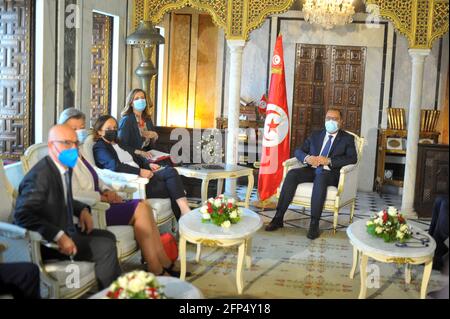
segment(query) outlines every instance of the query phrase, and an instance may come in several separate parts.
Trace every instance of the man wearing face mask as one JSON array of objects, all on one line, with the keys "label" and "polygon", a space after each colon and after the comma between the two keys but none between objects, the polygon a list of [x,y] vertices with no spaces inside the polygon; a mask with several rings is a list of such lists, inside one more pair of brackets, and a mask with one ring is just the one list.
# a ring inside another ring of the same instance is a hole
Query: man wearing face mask
[{"label": "man wearing face mask", "polygon": [[311,199],[311,221],[307,237],[312,240],[318,238],[320,234],[319,229],[319,223],[325,201],[328,186],[338,186],[340,174],[340,169],[344,166],[357,163],[357,154],[354,139],[352,135],[340,129],[342,124],[342,116],[340,111],[336,109],[329,109],[326,115],[325,122],[325,129],[314,132],[305,140],[304,144],[295,151],[295,156],[299,161],[308,166],[290,170],[285,178],[280,195],[275,216],[272,220],[266,227],[266,231],[273,231],[279,228],[283,227],[283,217],[294,197],[298,185],[302,183],[314,182]]},{"label": "man wearing face mask", "polygon": [[[47,242],[56,242],[60,252],[41,246],[41,252],[43,259],[66,259],[71,258],[81,261],[90,261],[95,263],[95,270],[100,288],[104,288],[111,284],[121,273],[117,257],[116,240],[114,235],[108,231],[93,229],[93,222],[90,212],[90,208],[86,205],[73,199],[71,178],[73,169],[78,159],[78,142],[76,133],[67,125],[56,125],[49,131],[48,144],[49,155],[38,162],[25,176],[19,187],[19,192],[14,213],[15,223],[27,229],[39,232]],[[79,218],[78,228],[74,224],[73,215]]]}]

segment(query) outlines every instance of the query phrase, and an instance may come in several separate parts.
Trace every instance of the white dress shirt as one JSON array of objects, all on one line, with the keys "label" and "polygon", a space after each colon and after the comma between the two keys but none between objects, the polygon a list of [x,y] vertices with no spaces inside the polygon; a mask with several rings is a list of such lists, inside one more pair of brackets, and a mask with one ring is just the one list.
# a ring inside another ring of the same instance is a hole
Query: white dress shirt
[{"label": "white dress shirt", "polygon": [[[332,142],[331,140],[330,151],[332,147],[332,146],[339,131],[334,132],[336,133],[330,133],[326,132],[325,137],[324,137],[321,149],[319,153],[319,157],[321,153],[325,146],[328,141],[330,134],[332,137]],[[323,167],[326,170],[330,170],[329,166],[327,165]],[[311,155],[307,155],[304,160],[305,165],[306,163],[306,159]],[[328,157],[329,153],[328,155],[327,153],[325,157]]]},{"label": "white dress shirt", "polygon": [[128,152],[124,150],[116,143],[111,145],[114,147],[112,148],[114,148],[118,156],[121,163],[129,165],[134,167],[139,168],[139,164],[135,163],[133,158],[131,154]]}]

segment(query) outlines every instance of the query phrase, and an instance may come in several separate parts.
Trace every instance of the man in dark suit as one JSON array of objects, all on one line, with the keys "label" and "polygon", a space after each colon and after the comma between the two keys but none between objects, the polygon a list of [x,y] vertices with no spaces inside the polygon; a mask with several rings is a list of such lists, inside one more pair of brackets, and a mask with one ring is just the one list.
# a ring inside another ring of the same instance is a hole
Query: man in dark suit
[{"label": "man in dark suit", "polygon": [[[22,262],[24,263],[4,263],[0,264],[0,295],[11,294],[14,299],[40,299],[40,283],[39,270],[38,266],[32,263]],[[0,249],[1,251],[1,244]]]},{"label": "man in dark suit", "polygon": [[305,141],[303,145],[295,151],[295,157],[302,163],[308,166],[289,171],[284,181],[277,207],[276,213],[273,219],[266,227],[266,231],[273,231],[283,226],[283,217],[294,197],[297,188],[299,184],[309,182],[314,182],[311,200],[311,218],[310,227],[307,236],[310,239],[316,239],[319,235],[319,223],[327,193],[327,186],[338,186],[341,168],[347,165],[357,163],[357,153],[353,136],[340,129],[342,125],[342,116],[339,110],[333,109],[329,109],[326,115],[325,122],[325,129],[320,131],[313,132]]},{"label": "man in dark suit", "polygon": [[[71,183],[71,177],[72,169],[75,165],[78,157],[78,144],[76,132],[66,125],[57,125],[50,130],[48,141],[49,156],[45,157],[32,168],[24,178],[19,187],[19,192],[14,213],[15,223],[23,227],[40,233],[48,242],[56,242],[59,248],[59,252],[42,246],[41,251],[43,259],[50,259],[54,258],[65,259],[70,256],[76,260],[94,262],[96,275],[101,289],[111,284],[121,273],[117,257],[116,239],[114,235],[108,231],[93,229],[93,220],[88,206],[73,199]],[[73,214],[79,219],[78,227],[74,227]]]}]

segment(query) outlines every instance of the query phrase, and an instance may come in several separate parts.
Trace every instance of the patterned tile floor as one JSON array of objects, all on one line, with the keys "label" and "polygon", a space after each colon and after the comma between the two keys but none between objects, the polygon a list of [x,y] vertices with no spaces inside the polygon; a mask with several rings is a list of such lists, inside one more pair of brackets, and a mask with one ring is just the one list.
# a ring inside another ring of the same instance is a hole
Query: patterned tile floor
[{"label": "patterned tile floor", "polygon": [[[354,219],[368,218],[377,212],[389,206],[394,206],[398,208],[401,206],[401,195],[384,194],[381,196],[375,192],[358,192],[357,194]],[[300,207],[290,206],[290,209],[286,212],[284,220],[286,227],[308,228],[310,217],[309,209],[304,210]],[[267,209],[263,211],[259,208],[252,206],[253,202],[258,200],[257,194],[257,190],[253,188],[250,203],[250,209],[260,214],[263,218],[265,223],[269,223],[276,211]],[[348,225],[350,212],[350,208],[344,208],[339,212],[338,225],[338,230],[344,231]],[[328,230],[332,229],[332,221],[333,217],[331,213],[324,212],[321,219],[320,229],[324,230]],[[415,219],[408,221],[413,225],[424,230],[429,229],[430,219]],[[245,198],[247,187],[238,185],[237,190],[238,197],[241,199]],[[200,205],[200,199],[196,198],[190,198],[190,202]]]}]

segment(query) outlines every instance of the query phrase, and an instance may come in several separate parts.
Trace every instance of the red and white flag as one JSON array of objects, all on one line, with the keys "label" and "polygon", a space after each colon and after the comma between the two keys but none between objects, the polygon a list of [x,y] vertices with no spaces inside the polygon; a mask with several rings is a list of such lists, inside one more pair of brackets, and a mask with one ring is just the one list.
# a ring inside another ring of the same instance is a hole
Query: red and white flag
[{"label": "red and white flag", "polygon": [[267,98],[265,94],[262,97],[258,106],[258,109],[259,113],[263,115],[266,114],[267,102]]},{"label": "red and white flag", "polygon": [[280,34],[277,39],[272,60],[271,79],[266,111],[266,117],[264,127],[263,145],[258,183],[258,191],[260,200],[266,200],[275,194],[281,182],[283,173],[282,163],[289,158],[290,153],[289,130],[290,126],[289,121],[286,90],[284,60],[282,40],[282,36]]}]

